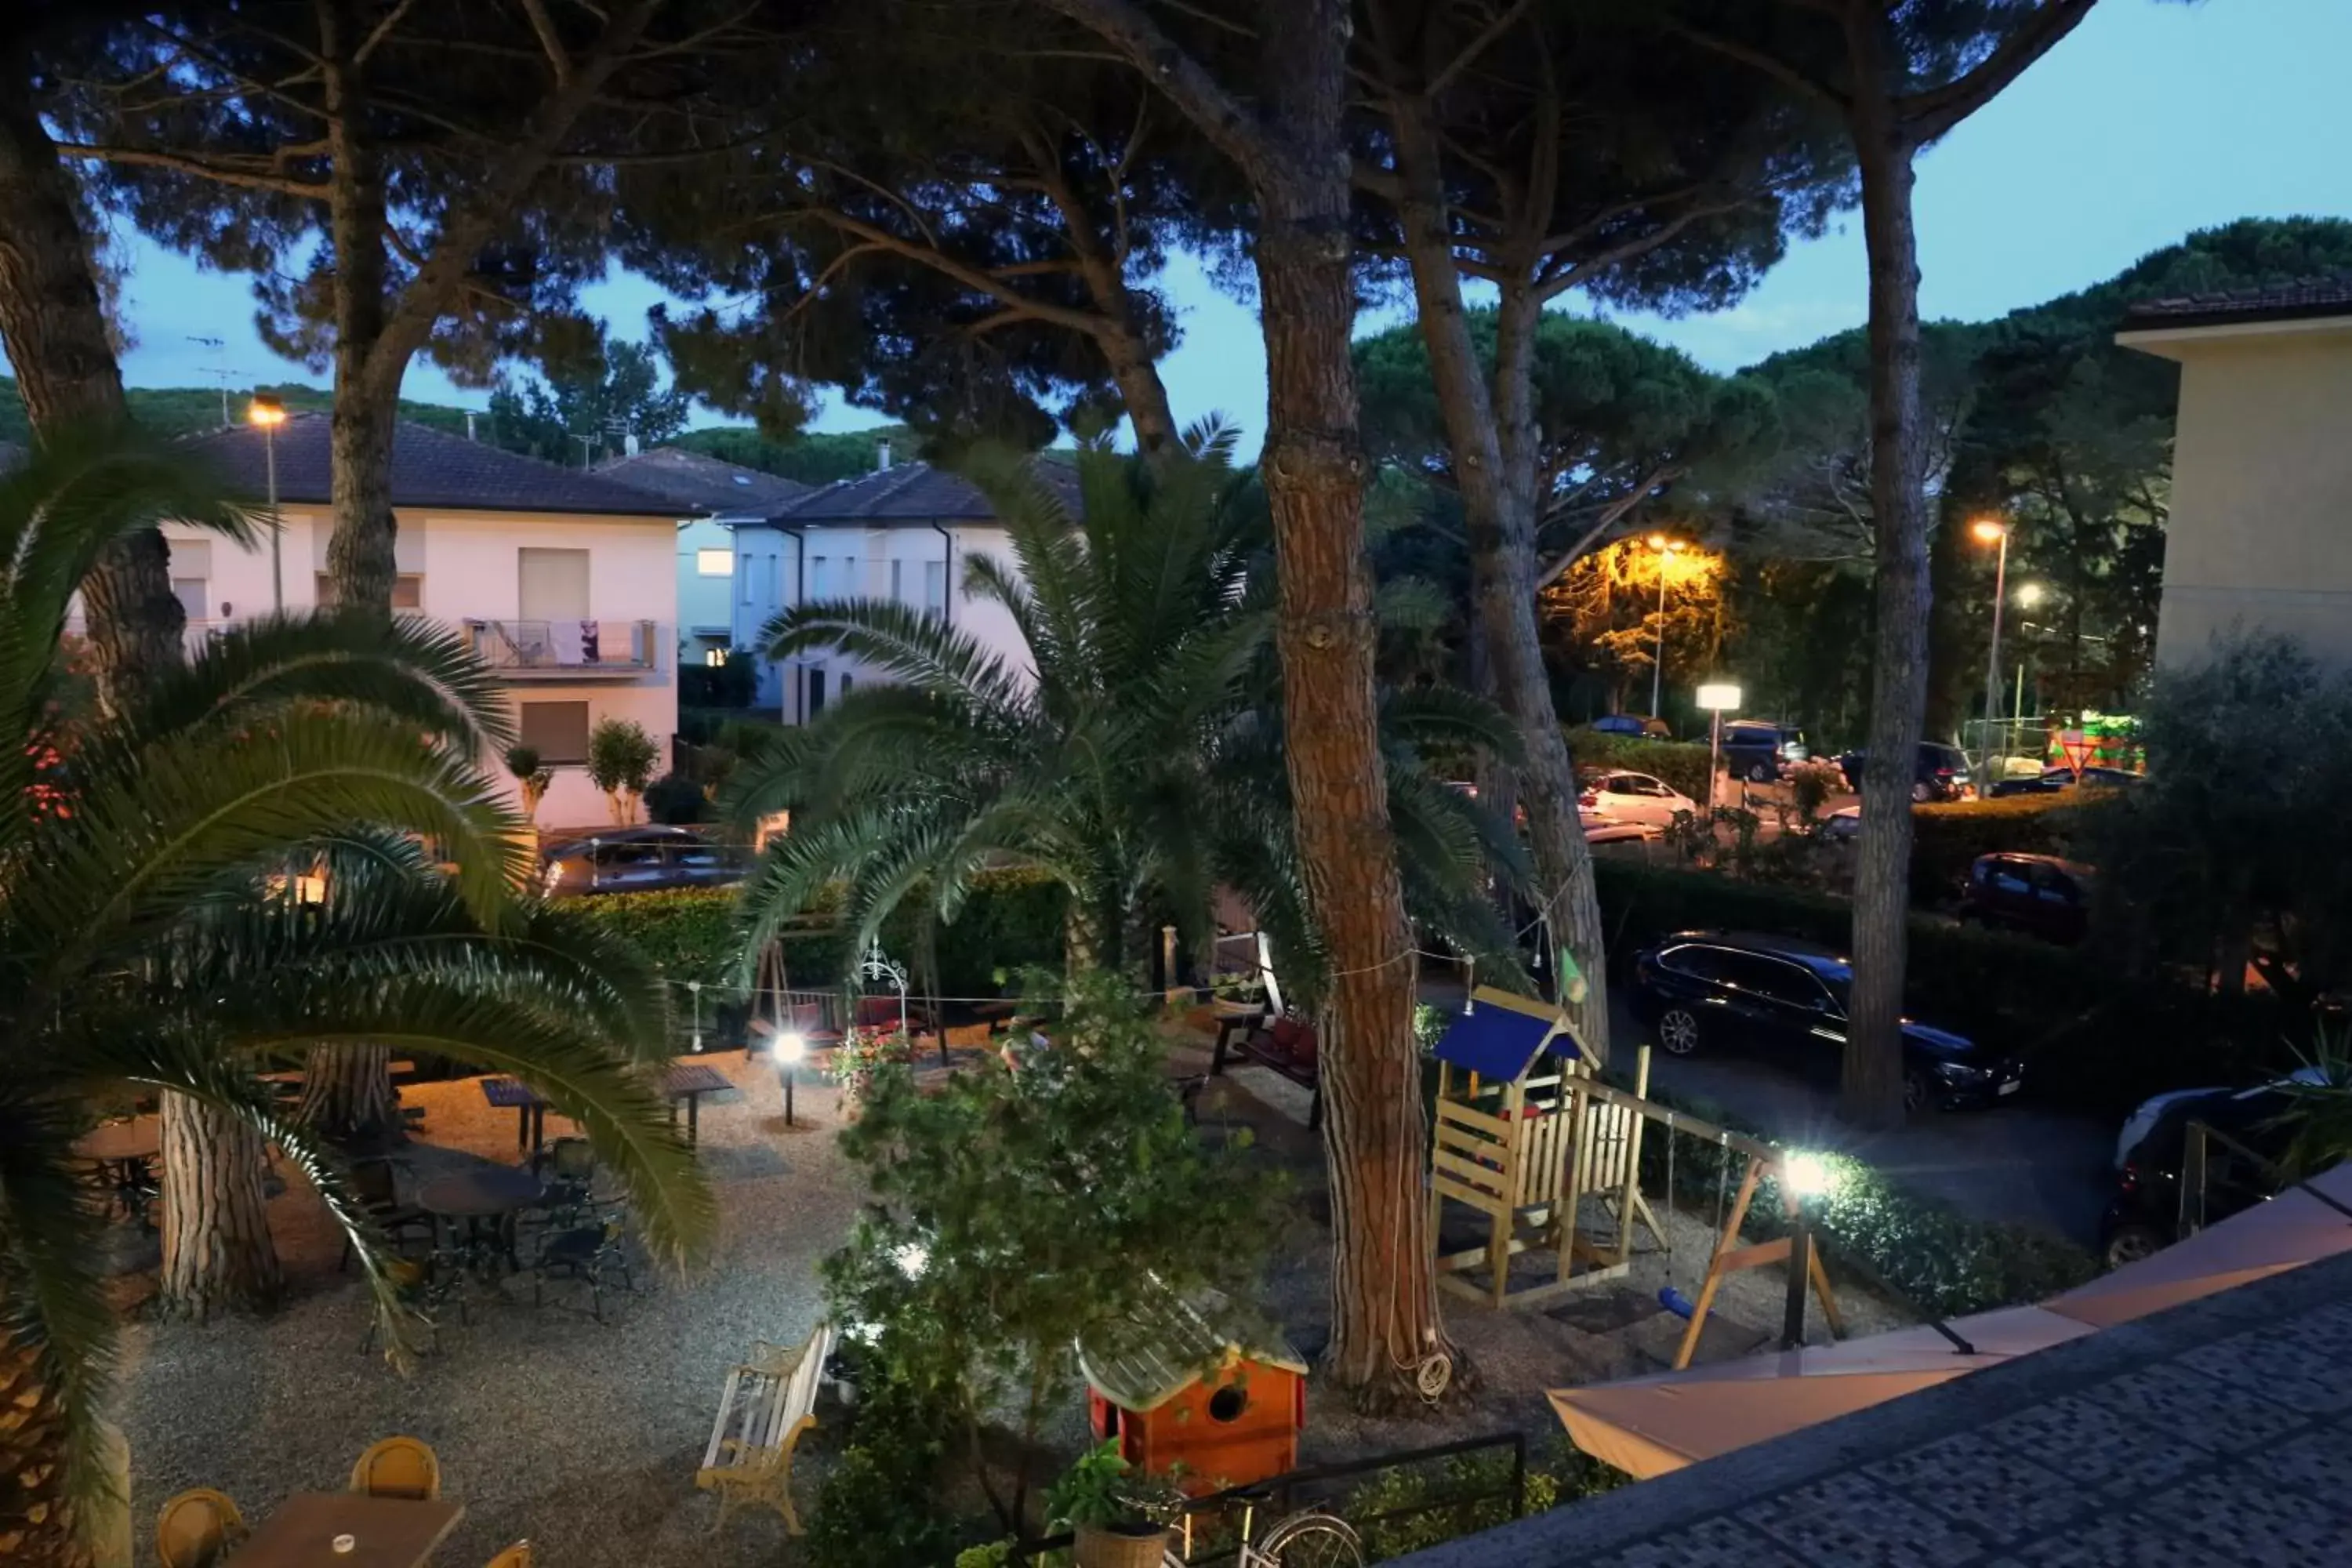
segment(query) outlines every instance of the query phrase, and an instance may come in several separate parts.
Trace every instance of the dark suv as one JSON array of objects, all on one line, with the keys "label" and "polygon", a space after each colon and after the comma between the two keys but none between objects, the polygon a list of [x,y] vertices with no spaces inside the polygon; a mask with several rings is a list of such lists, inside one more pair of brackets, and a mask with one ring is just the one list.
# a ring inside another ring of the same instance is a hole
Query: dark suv
[{"label": "dark suv", "polygon": [[[1852,975],[1847,960],[1832,950],[1792,939],[1742,933],[1690,931],[1666,938],[1636,956],[1632,1008],[1668,1055],[1687,1056],[1703,1048],[1743,1043],[1804,1069],[1834,1066],[1843,1052]],[[2017,1092],[2022,1081],[2021,1064],[1962,1037],[1906,1019],[1903,1023],[1906,1110],[1949,1109],[1989,1104]]]},{"label": "dark suv", "polygon": [[1760,784],[1780,779],[1785,764],[1807,760],[1808,753],[1803,732],[1794,727],[1755,721],[1735,721],[1723,725],[1719,747],[1729,775]]},{"label": "dark suv", "polygon": [[552,845],[542,851],[541,889],[550,896],[649,891],[723,885],[741,880],[749,869],[749,854],[739,847],[716,844],[686,827],[656,826],[626,828]]},{"label": "dark suv", "polygon": [[1979,857],[1972,864],[1961,900],[1960,915],[1980,921],[1986,927],[2015,929],[2069,945],[2081,941],[2086,930],[2092,896],[2092,868],[2056,857],[2038,854],[1998,853]]},{"label": "dark suv", "polygon": [[[1968,758],[1958,747],[1937,742],[1922,742],[1918,745],[1910,793],[1913,802],[1922,804],[1957,800],[1962,795],[1970,782]],[[1861,793],[1867,753],[1864,749],[1841,754],[1837,761],[1852,790]]]},{"label": "dark suv", "polygon": [[2287,1087],[2273,1083],[2242,1089],[2215,1088],[2180,1091],[2155,1098],[2139,1108],[2120,1134],[2115,1192],[2101,1222],[2100,1252],[2110,1268],[2137,1260],[2177,1239],[2180,1210],[2180,1182],[2189,1122],[2200,1121],[2252,1152],[2252,1159],[2219,1139],[2209,1141],[2202,1222],[2214,1223],[2273,1195],[2279,1186],[2273,1165],[2292,1141],[2293,1126],[2283,1120],[2294,1105]]}]

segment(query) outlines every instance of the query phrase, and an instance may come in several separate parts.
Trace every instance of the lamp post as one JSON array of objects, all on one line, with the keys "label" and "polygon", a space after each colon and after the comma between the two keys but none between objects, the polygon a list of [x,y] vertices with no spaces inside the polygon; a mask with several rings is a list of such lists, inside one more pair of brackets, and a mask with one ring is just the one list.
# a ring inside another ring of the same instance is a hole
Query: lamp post
[{"label": "lamp post", "polygon": [[1649,547],[1658,554],[1659,582],[1658,613],[1659,623],[1654,663],[1654,683],[1651,718],[1662,718],[1662,684],[1664,652],[1666,625],[1665,616],[1669,563],[1672,557],[1685,548],[1684,542],[1661,534],[1651,534],[1646,541]]},{"label": "lamp post", "polygon": [[1697,706],[1711,713],[1710,760],[1706,803],[1711,821],[1716,803],[1716,776],[1719,763],[1720,732],[1723,712],[1739,708],[1742,693],[1738,684],[1717,683],[1702,684],[1696,690]]},{"label": "lamp post", "polygon": [[1978,542],[1998,546],[1995,590],[1986,702],[1986,733],[1982,768],[1986,776],[1979,782],[1980,797],[1990,786],[2000,685],[1999,659],[2005,584],[2006,560],[2010,531],[2007,525],[1997,519],[1979,519],[1971,524],[1971,533]]},{"label": "lamp post", "polygon": [[265,438],[268,504],[271,525],[271,561],[274,611],[281,614],[285,608],[282,565],[282,520],[279,516],[274,448],[275,430],[286,422],[287,413],[281,401],[274,395],[257,393],[249,401],[247,421],[263,431]]}]

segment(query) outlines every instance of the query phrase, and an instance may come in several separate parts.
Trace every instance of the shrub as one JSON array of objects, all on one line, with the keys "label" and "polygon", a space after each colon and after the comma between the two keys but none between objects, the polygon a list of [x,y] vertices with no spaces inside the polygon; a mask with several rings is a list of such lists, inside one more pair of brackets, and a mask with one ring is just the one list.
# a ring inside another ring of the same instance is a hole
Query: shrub
[{"label": "shrub", "polygon": [[645,805],[649,818],[655,823],[671,825],[691,825],[703,819],[706,802],[701,787],[695,779],[676,772],[671,772],[654,781],[645,793]]},{"label": "shrub", "polygon": [[1571,728],[1566,731],[1580,778],[1596,771],[1621,769],[1651,774],[1694,799],[1704,800],[1707,791],[1710,753],[1707,745],[1671,742]]},{"label": "shrub", "polygon": [[615,824],[626,824],[634,819],[637,799],[643,795],[658,758],[658,748],[642,725],[634,721],[609,717],[598,721],[590,733],[586,770],[593,784],[606,795]]},{"label": "shrub", "polygon": [[[1386,1561],[1507,1524],[1515,1517],[1509,1495],[1512,1453],[1498,1448],[1450,1457],[1438,1464],[1392,1468],[1351,1491],[1339,1511],[1359,1528],[1368,1563]],[[1521,1513],[1534,1514],[1627,1484],[1629,1479],[1556,1436],[1542,1452],[1530,1457],[1522,1482]]]},{"label": "shrub", "polygon": [[[982,996],[1001,994],[1023,969],[1034,966],[1059,971],[1063,965],[1065,920],[1068,899],[1066,888],[1042,872],[1011,868],[977,873],[964,904],[953,923],[938,924],[933,934],[940,990],[949,995]],[[929,892],[920,890],[907,899],[884,927],[885,946],[909,956],[917,951],[921,910],[929,908]]]},{"label": "shrub", "polygon": [[927,1392],[876,1365],[863,1377],[845,1449],[820,1486],[801,1556],[810,1568],[894,1568],[950,1561],[967,1536],[939,1501],[953,1411]]},{"label": "shrub", "polygon": [[[2055,1235],[2022,1225],[1971,1219],[1940,1201],[1908,1191],[1858,1159],[1826,1154],[1835,1185],[1820,1202],[1818,1234],[1829,1262],[1843,1265],[1927,1314],[1948,1317],[2040,1300],[2090,1279],[2097,1268],[2089,1252]],[[1688,1210],[1711,1219],[1725,1193],[1738,1188],[1745,1156],[1696,1138],[1682,1136],[1674,1146],[1675,1195]],[[1743,1237],[1764,1241],[1788,1233],[1778,1184],[1768,1176],[1759,1185],[1742,1228]],[[1761,1131],[1707,1100],[1662,1090],[1653,1085],[1650,1099],[1759,1138]],[[1643,1183],[1654,1192],[1665,1180],[1666,1143],[1664,1134],[1644,1137],[1641,1159]]]},{"label": "shrub", "polygon": [[1977,857],[1997,852],[2066,855],[2079,829],[2080,813],[2097,805],[2098,791],[2083,803],[2070,795],[2034,795],[1914,807],[1910,885],[1914,902],[1925,902],[1955,895]]}]

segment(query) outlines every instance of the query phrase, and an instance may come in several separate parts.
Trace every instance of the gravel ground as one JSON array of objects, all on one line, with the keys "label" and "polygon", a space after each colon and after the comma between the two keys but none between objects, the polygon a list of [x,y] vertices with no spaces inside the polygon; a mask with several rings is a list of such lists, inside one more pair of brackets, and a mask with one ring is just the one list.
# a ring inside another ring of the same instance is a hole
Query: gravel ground
[{"label": "gravel ground", "polygon": [[[404,1374],[360,1348],[368,1313],[360,1288],[336,1270],[338,1251],[313,1193],[299,1183],[272,1204],[272,1225],[288,1263],[295,1300],[276,1316],[198,1328],[142,1322],[127,1335],[121,1420],[131,1445],[141,1562],[152,1562],[152,1521],[163,1499],[189,1485],[222,1489],[256,1521],[293,1491],[341,1489],[357,1454],[375,1437],[404,1432],[431,1443],[442,1461],[445,1493],[467,1511],[436,1559],[444,1565],[482,1562],[517,1538],[531,1539],[542,1563],[568,1568],[656,1568],[775,1563],[785,1536],[773,1515],[744,1510],[715,1536],[716,1502],[691,1486],[726,1371],[758,1340],[797,1342],[820,1315],[816,1262],[845,1235],[860,1196],[835,1152],[832,1092],[802,1085],[796,1116],[820,1130],[785,1132],[775,1075],[731,1056],[711,1058],[740,1090],[704,1100],[699,1143],[725,1216],[714,1258],[692,1278],[640,1279],[641,1294],[608,1298],[603,1325],[589,1318],[584,1289],[559,1283],[536,1310],[526,1281],[509,1282],[501,1300],[476,1303],[469,1326],[445,1325],[436,1349]],[[421,1166],[476,1156],[514,1160],[514,1115],[488,1109],[474,1079],[409,1087],[404,1101],[428,1108]]]}]

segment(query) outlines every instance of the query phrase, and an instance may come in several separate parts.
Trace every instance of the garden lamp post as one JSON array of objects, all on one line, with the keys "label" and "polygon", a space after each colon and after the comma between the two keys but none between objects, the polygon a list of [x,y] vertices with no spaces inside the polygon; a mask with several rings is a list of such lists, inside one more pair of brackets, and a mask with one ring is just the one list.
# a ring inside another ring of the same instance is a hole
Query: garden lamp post
[{"label": "garden lamp post", "polygon": [[282,614],[285,607],[282,564],[282,519],[279,515],[274,446],[276,429],[286,422],[287,413],[281,400],[273,395],[257,393],[248,403],[247,421],[263,431],[265,441],[268,509],[270,516],[273,611]]},{"label": "garden lamp post", "polygon": [[1717,682],[1703,684],[1697,689],[1696,698],[1697,705],[1711,714],[1710,759],[1706,804],[1711,820],[1716,804],[1716,778],[1720,752],[1720,732],[1724,711],[1738,710],[1742,698],[1741,689],[1736,684]]},{"label": "garden lamp post", "polygon": [[[1997,546],[1996,578],[1986,700],[1986,736],[1983,755],[1984,778],[1979,784],[1979,796],[1990,787],[1996,725],[1998,721],[2000,687],[2000,657],[2006,566],[2010,531],[2005,522],[1987,517],[1971,523],[1971,533],[1978,542]],[[2005,764],[2006,746],[2002,752]]]},{"label": "garden lamp post", "polygon": [[1791,1151],[1783,1157],[1779,1173],[1784,1206],[1791,1224],[1781,1347],[1784,1351],[1800,1349],[1804,1344],[1806,1298],[1813,1265],[1814,1237],[1821,1203],[1836,1184],[1835,1173],[1821,1155],[1807,1151]]},{"label": "garden lamp post", "polygon": [[1685,542],[1661,534],[1651,534],[1646,544],[1658,554],[1659,584],[1658,613],[1659,623],[1654,663],[1654,678],[1651,718],[1662,718],[1662,678],[1666,625],[1665,616],[1669,565],[1673,557],[1685,548]]}]

